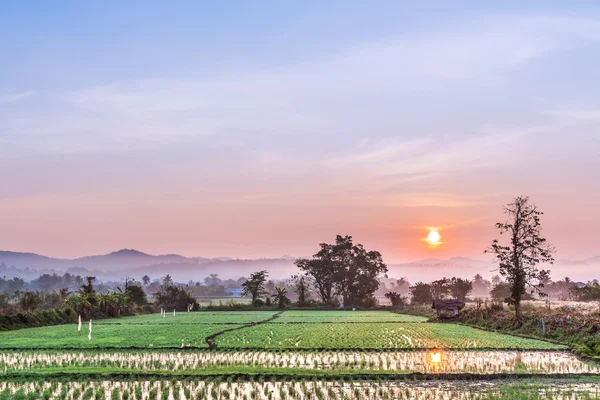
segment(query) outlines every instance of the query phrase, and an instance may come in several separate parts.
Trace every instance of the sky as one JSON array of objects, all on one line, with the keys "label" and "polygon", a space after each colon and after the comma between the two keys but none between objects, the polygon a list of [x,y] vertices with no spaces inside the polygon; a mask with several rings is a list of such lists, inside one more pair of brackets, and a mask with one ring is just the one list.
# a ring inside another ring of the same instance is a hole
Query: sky
[{"label": "sky", "polygon": [[[503,205],[525,194],[543,211],[544,236],[557,247],[557,258],[579,259],[600,255],[600,96],[600,5],[596,2],[489,2],[307,1],[297,2],[263,1],[216,2],[76,1],[47,2],[3,1],[0,14],[0,249],[33,252],[58,257],[75,257],[132,248],[154,254],[175,253],[191,256],[256,258],[314,254],[320,242],[332,242],[337,234],[350,235],[369,249],[380,250],[387,263],[456,256],[484,259],[483,251],[497,235],[493,224],[503,220]],[[444,244],[431,247],[424,241],[430,227],[438,228]]]}]

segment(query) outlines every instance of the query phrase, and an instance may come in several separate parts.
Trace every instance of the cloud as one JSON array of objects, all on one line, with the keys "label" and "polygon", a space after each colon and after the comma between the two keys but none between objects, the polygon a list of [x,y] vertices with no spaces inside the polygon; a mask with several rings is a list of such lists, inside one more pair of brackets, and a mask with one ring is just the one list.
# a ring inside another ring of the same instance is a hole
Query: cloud
[{"label": "cloud", "polygon": [[18,101],[29,97],[35,94],[35,92],[33,91],[25,91],[27,92],[22,92],[13,94],[5,95],[0,95],[0,104],[10,103]]},{"label": "cloud", "polygon": [[[63,145],[71,151],[128,151],[166,143],[186,143],[197,138],[207,138],[218,143],[251,143],[257,139],[292,137],[331,138],[319,143],[320,149],[331,145],[335,138],[344,136],[350,139],[371,137],[371,141],[381,141],[380,149],[350,157],[382,158],[412,146],[420,147],[437,135],[444,134],[444,127],[437,127],[441,132],[406,132],[390,148],[382,138],[397,136],[394,131],[404,126],[407,119],[400,113],[416,109],[423,110],[431,103],[441,109],[468,94],[480,95],[480,86],[507,79],[516,70],[551,53],[572,49],[584,44],[600,40],[600,23],[590,18],[543,16],[497,16],[467,21],[455,21],[430,32],[414,32],[362,43],[334,52],[329,56],[292,65],[245,71],[226,76],[142,79],[97,85],[57,94],[51,108],[31,109],[25,122],[7,118],[0,122],[0,129],[10,132],[10,139],[39,149],[40,136],[53,142],[48,151]],[[448,155],[422,156],[429,164],[447,163],[457,149],[452,149]],[[411,168],[395,166],[391,171],[420,170],[419,163]],[[427,115],[407,116],[413,120],[431,117]],[[3,99],[18,99],[16,94]]]},{"label": "cloud", "polygon": [[420,178],[428,178],[477,168],[495,166],[508,161],[508,149],[515,146],[516,142],[528,135],[555,131],[556,127],[546,126],[536,126],[526,128],[507,130],[501,130],[490,127],[483,127],[479,135],[466,138],[452,139],[436,142],[429,139],[419,139],[406,141],[401,138],[397,138],[375,142],[369,146],[362,141],[357,149],[350,150],[349,154],[328,160],[327,164],[333,167],[346,167],[351,166],[360,174],[372,177],[382,176],[397,180],[416,180]]}]

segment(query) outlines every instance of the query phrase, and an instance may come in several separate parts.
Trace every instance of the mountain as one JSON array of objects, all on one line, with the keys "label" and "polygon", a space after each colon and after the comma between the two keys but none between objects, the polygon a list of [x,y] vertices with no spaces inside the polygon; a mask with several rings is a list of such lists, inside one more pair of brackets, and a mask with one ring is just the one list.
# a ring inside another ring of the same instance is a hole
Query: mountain
[{"label": "mountain", "polygon": [[[286,278],[298,272],[294,262],[296,258],[291,256],[283,256],[279,258],[251,260],[235,259],[226,256],[215,258],[187,257],[176,254],[152,255],[132,249],[122,249],[103,255],[95,255],[72,259],[53,258],[31,253],[0,251],[0,275],[9,277],[20,276],[29,279],[34,278],[43,273],[62,273],[66,271],[80,275],[93,275],[103,280],[123,278],[127,276],[138,278],[146,274],[154,278],[170,274],[174,279],[182,281],[202,279],[212,273],[217,273],[222,278],[231,278],[248,277],[253,271],[268,270],[270,279],[279,279]],[[448,259],[432,258],[397,264],[388,264],[390,278],[406,277],[412,282],[433,280],[452,276],[471,278],[478,273],[489,279],[497,273],[497,266],[490,260],[478,260],[465,257],[452,257]],[[550,269],[553,279],[560,279],[567,276],[575,280],[587,281],[596,278],[600,278],[600,256],[579,260],[557,260],[554,265],[542,267]]]},{"label": "mountain", "polygon": [[191,260],[181,255],[173,254],[153,256],[133,249],[122,249],[105,255],[88,256],[72,260],[75,265],[87,268],[91,267],[111,270],[112,269],[130,268],[145,265],[167,263],[179,263]]},{"label": "mountain", "polygon": [[292,260],[278,259],[262,259],[254,260],[232,259],[228,260],[214,259],[209,261],[201,263],[178,263],[150,265],[136,268],[128,271],[131,276],[141,276],[145,274],[153,278],[163,276],[167,273],[171,275],[177,280],[185,281],[202,279],[212,273],[217,273],[220,277],[224,279],[244,277],[248,277],[251,273],[262,270],[268,270],[270,279],[281,279],[288,278],[299,271]]},{"label": "mountain", "polygon": [[23,268],[27,267],[32,268],[58,268],[63,267],[68,260],[53,258],[48,257],[32,253],[28,253],[5,251],[0,251],[0,263],[3,263],[8,266],[14,266]]},{"label": "mountain", "polygon": [[288,277],[295,272],[294,257],[289,256],[275,259],[243,260],[226,257],[211,258],[195,257],[187,257],[175,254],[157,255],[152,255],[132,249],[123,249],[103,255],[86,256],[74,259],[66,259],[52,258],[32,253],[22,253],[6,251],[0,251],[0,276],[14,277],[20,275],[29,278],[34,278],[43,273],[61,273],[68,272],[80,275],[92,275],[102,279],[113,279],[127,276],[140,277],[146,274],[156,277],[169,273],[177,280],[201,279],[211,273],[218,273],[221,278],[238,278],[242,276],[248,276],[253,272],[264,269],[270,271],[271,278],[283,278]]}]

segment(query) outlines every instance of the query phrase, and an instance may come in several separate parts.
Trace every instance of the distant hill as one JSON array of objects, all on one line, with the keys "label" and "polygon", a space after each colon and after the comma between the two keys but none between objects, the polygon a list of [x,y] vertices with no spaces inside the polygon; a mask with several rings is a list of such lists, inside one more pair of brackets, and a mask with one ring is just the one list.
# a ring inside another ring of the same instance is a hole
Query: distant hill
[{"label": "distant hill", "polygon": [[[62,273],[67,272],[82,275],[90,274],[102,279],[120,279],[127,276],[139,279],[145,274],[155,278],[170,274],[174,279],[182,281],[193,280],[200,280],[212,273],[216,273],[222,278],[238,278],[263,269],[269,271],[271,278],[279,279],[288,277],[298,271],[294,263],[295,257],[287,255],[279,258],[263,259],[234,259],[226,256],[214,258],[194,257],[187,257],[175,254],[153,255],[130,249],[123,249],[103,255],[95,255],[72,259],[53,258],[31,253],[0,251],[0,276],[21,276],[30,280],[42,273]],[[392,278],[407,277],[411,282],[425,281],[454,276],[470,278],[479,273],[488,279],[495,274],[496,267],[491,261],[479,260],[463,257],[452,257],[448,259],[426,259],[400,264],[388,264],[389,271],[388,276]],[[579,260],[557,260],[554,265],[543,267],[550,269],[552,278],[556,280],[568,276],[575,280],[587,281],[596,278],[600,278],[600,256]]]},{"label": "distant hill", "polygon": [[[412,282],[422,281],[426,282],[444,277],[450,277],[454,276],[466,278],[471,278],[476,274],[480,274],[485,278],[489,279],[494,275],[498,274],[497,269],[497,265],[490,259],[489,261],[472,259],[464,257],[452,257],[448,259],[427,259],[406,263],[388,265],[389,271],[388,276],[393,276],[406,277]],[[562,259],[556,260],[553,265],[540,265],[540,268],[549,269],[553,280],[559,280],[569,275],[570,279],[588,281],[596,278],[600,279],[600,256],[579,260],[570,260]]]},{"label": "distant hill", "polygon": [[293,263],[295,258],[287,256],[281,258],[252,260],[235,259],[228,257],[209,258],[199,257],[187,257],[175,254],[159,255],[152,255],[132,249],[122,249],[105,255],[95,255],[72,259],[65,259],[53,258],[31,253],[22,253],[6,251],[0,251],[0,276],[14,277],[20,275],[29,278],[35,277],[42,273],[61,273],[68,272],[81,275],[91,274],[102,279],[108,279],[121,278],[125,276],[140,277],[146,274],[156,277],[168,274],[179,280],[197,280],[205,277],[211,273],[218,273],[221,278],[237,278],[241,276],[248,276],[252,272],[264,269],[268,270],[273,278],[286,278],[297,271]]},{"label": "distant hill", "polygon": [[72,260],[77,266],[98,268],[107,270],[127,268],[138,267],[144,265],[158,264],[167,263],[167,264],[189,262],[193,260],[196,262],[205,262],[209,259],[199,258],[190,259],[177,254],[159,255],[151,255],[132,249],[123,249],[104,255],[88,256]]}]

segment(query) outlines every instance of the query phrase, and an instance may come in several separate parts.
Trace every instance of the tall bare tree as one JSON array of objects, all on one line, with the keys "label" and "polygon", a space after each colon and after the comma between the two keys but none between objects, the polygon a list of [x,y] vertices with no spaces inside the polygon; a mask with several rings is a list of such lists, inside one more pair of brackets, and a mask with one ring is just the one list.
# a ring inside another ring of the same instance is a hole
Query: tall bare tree
[{"label": "tall bare tree", "polygon": [[529,197],[521,196],[516,198],[503,209],[506,216],[506,222],[495,224],[500,233],[509,237],[507,242],[502,243],[497,239],[493,240],[492,245],[485,251],[495,255],[499,265],[499,272],[506,280],[510,287],[510,295],[505,301],[515,307],[515,316],[518,324],[522,323],[521,301],[528,289],[531,293],[538,292],[541,296],[545,295],[541,290],[544,281],[546,281],[550,271],[536,268],[539,263],[548,263],[552,264],[554,260],[551,254],[556,250],[542,235],[542,229],[540,218],[543,213],[538,210],[537,206],[529,202]]}]

